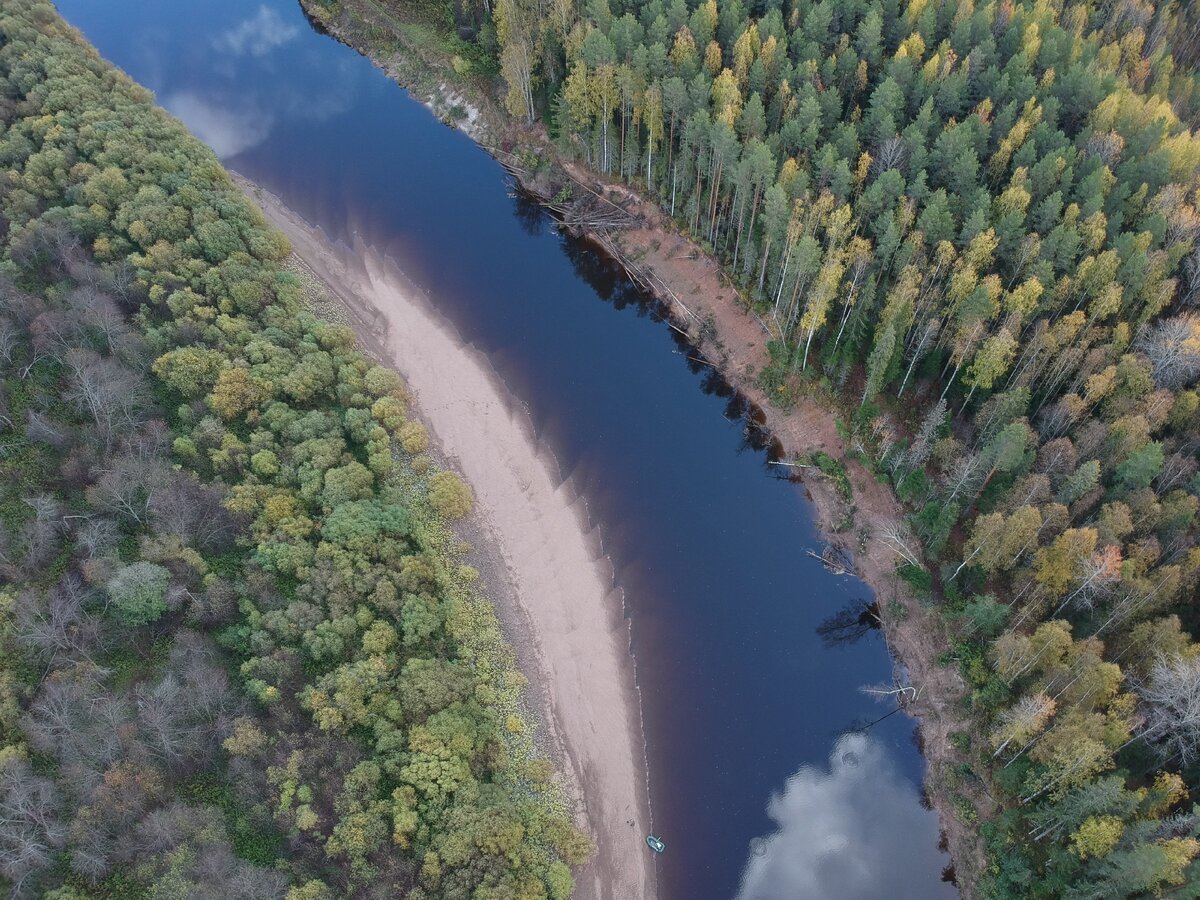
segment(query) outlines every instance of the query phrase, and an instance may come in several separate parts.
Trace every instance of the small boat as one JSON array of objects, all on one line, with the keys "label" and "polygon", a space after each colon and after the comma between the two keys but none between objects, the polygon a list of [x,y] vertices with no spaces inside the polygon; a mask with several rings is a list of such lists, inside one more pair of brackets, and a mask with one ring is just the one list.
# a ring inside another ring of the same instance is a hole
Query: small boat
[{"label": "small boat", "polygon": [[645,840],[647,845],[656,853],[664,853],[666,844],[658,837],[654,835],[648,835]]}]

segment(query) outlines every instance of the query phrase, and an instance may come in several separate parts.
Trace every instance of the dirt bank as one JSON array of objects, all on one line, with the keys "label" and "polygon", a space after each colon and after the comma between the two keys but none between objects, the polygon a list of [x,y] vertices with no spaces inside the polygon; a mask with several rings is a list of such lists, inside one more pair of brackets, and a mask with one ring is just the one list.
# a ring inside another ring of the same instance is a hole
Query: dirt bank
[{"label": "dirt bank", "polygon": [[444,453],[471,484],[476,496],[476,521],[484,536],[476,553],[509,636],[518,651],[545,729],[542,744],[556,757],[580,824],[592,835],[598,849],[592,862],[577,874],[577,897],[609,900],[643,900],[656,896],[655,865],[642,839],[651,829],[643,735],[622,596],[613,590],[611,564],[600,552],[582,501],[560,477],[553,457],[534,440],[529,419],[480,353],[467,346],[400,270],[365,247],[339,248],[266,190],[239,179],[238,184],[263,210],[269,222],[287,235],[296,254],[342,304],[367,347],[397,368],[414,394],[416,406]]}]

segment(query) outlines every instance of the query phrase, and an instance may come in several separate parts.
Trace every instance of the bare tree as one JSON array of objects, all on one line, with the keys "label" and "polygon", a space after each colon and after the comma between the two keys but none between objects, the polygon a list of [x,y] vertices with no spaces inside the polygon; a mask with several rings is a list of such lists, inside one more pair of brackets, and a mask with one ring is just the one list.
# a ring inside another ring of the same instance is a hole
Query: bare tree
[{"label": "bare tree", "polygon": [[174,436],[163,420],[155,418],[144,423],[141,428],[127,436],[122,445],[121,451],[147,464],[160,460],[167,455]]},{"label": "bare tree", "polygon": [[238,708],[236,699],[229,689],[228,677],[216,658],[211,644],[197,632],[183,631],[178,634],[165,675],[153,686],[140,688],[136,695],[138,722],[147,747],[170,771],[178,773],[211,760],[230,731]]},{"label": "bare tree", "polygon": [[1168,456],[1164,462],[1162,470],[1155,480],[1154,484],[1156,492],[1160,494],[1165,494],[1177,487],[1182,487],[1190,481],[1197,471],[1198,466],[1194,455],[1176,452]]},{"label": "bare tree", "polygon": [[8,278],[0,275],[0,312],[4,313],[7,317],[22,325],[26,325],[36,317],[46,306],[43,299],[20,289]]},{"label": "bare tree", "polygon": [[93,504],[126,520],[131,520],[140,525],[146,525],[150,518],[150,509],[156,493],[167,484],[171,476],[171,470],[161,460],[148,460],[128,451],[113,458],[92,487],[88,489],[88,498]]},{"label": "bare tree", "polygon": [[1189,202],[1189,193],[1185,185],[1172,183],[1165,186],[1155,198],[1152,208],[1161,214],[1167,223],[1165,241],[1168,248],[1182,243],[1192,245],[1200,234],[1200,218]]},{"label": "bare tree", "polygon": [[72,869],[94,883],[103,878],[120,860],[118,850],[129,843],[129,833],[141,819],[161,802],[165,786],[159,769],[145,759],[138,747],[95,777],[88,779],[82,789],[73,790],[77,806],[71,826],[69,843]]},{"label": "bare tree", "polygon": [[113,843],[108,829],[85,827],[79,829],[73,836],[70,849],[71,869],[94,886],[101,881],[112,869],[110,858]]},{"label": "bare tree", "polygon": [[45,215],[32,221],[27,228],[17,234],[10,235],[9,256],[22,268],[35,270],[48,264],[58,269],[78,248],[78,241],[65,217],[60,213],[56,215]]},{"label": "bare tree", "polygon": [[193,595],[190,611],[190,617],[197,620],[207,626],[211,626],[228,621],[237,609],[239,595],[233,583],[223,578],[211,576],[205,579],[204,589]]},{"label": "bare tree", "polygon": [[139,725],[145,737],[148,748],[166,768],[173,771],[181,769],[187,755],[189,739],[194,737],[193,729],[188,721],[182,704],[185,699],[178,679],[169,672],[155,685],[138,689],[136,702]]},{"label": "bare tree", "polygon": [[128,859],[156,854],[169,850],[185,841],[194,820],[207,818],[210,814],[208,810],[189,806],[176,802],[149,813],[137,827],[126,847],[120,851],[123,858]]},{"label": "bare tree", "polygon": [[1160,320],[1144,330],[1138,339],[1137,348],[1146,355],[1150,362],[1154,381],[1160,387],[1173,390],[1186,386],[1200,375],[1200,314],[1186,313],[1179,316]]},{"label": "bare tree", "polygon": [[1119,161],[1124,150],[1125,142],[1121,135],[1112,131],[1094,133],[1086,143],[1085,149],[1088,154],[1099,157],[1105,165],[1111,168]]},{"label": "bare tree", "polygon": [[[282,897],[287,887],[287,879],[283,874],[254,866],[236,858],[222,835],[224,830],[219,812],[211,807],[188,806],[180,802],[175,802],[148,814],[118,850],[122,857],[141,861],[147,871],[165,872],[169,869],[181,876],[204,887],[204,895],[239,900],[271,900]],[[184,847],[189,851],[184,854],[172,852]]]},{"label": "bare tree", "polygon": [[90,655],[100,643],[100,625],[98,619],[84,610],[84,605],[89,598],[89,590],[75,575],[67,575],[58,581],[43,597],[37,591],[29,590],[22,593],[15,604],[15,617],[18,643],[44,663],[54,665],[73,659],[90,660]]},{"label": "bare tree", "polygon": [[132,312],[136,310],[146,294],[138,281],[136,268],[125,255],[118,262],[104,271],[105,279],[104,287],[121,305],[126,310]]},{"label": "bare tree", "polygon": [[33,572],[43,568],[57,551],[64,529],[63,510],[58,500],[48,496],[40,495],[24,498],[24,504],[33,510],[33,517],[24,524],[20,531],[19,544],[21,555],[21,565],[26,571]]},{"label": "bare tree", "polygon": [[1157,745],[1164,761],[1177,757],[1184,769],[1200,759],[1200,657],[1185,658],[1160,656],[1153,665],[1148,680],[1136,688],[1142,700],[1146,723],[1142,734],[1149,741]]},{"label": "bare tree", "polygon": [[1074,394],[1069,398],[1061,398],[1044,408],[1036,418],[1036,425],[1044,442],[1049,442],[1066,433],[1084,411],[1081,403],[1076,402],[1079,398]]},{"label": "bare tree", "polygon": [[217,552],[229,548],[236,534],[236,524],[223,505],[224,491],[217,485],[205,485],[192,476],[179,472],[169,471],[162,485],[149,495],[147,507],[154,531],[176,536],[183,542],[204,551]]},{"label": "bare tree", "polygon": [[29,711],[22,719],[22,726],[34,747],[44,752],[55,754],[63,764],[80,766],[93,771],[102,770],[123,754],[122,742],[128,735],[127,724],[133,719],[128,702],[107,692],[97,680],[95,672],[73,679],[60,673],[45,680]]},{"label": "bare tree", "polygon": [[907,464],[914,468],[922,467],[928,459],[938,432],[945,422],[947,414],[947,404],[943,399],[927,412],[909,450],[907,457]]},{"label": "bare tree", "polygon": [[1047,442],[1039,448],[1035,467],[1035,471],[1045,474],[1056,481],[1066,477],[1076,468],[1078,456],[1074,445],[1070,438],[1062,437]]},{"label": "bare tree", "polygon": [[114,298],[102,290],[98,284],[84,284],[67,295],[66,301],[71,311],[78,319],[82,326],[81,333],[99,343],[99,349],[133,364],[138,363],[144,349],[142,342],[129,327],[125,314]]},{"label": "bare tree", "polygon": [[66,429],[55,423],[44,414],[28,409],[25,433],[27,439],[32,442],[44,444],[58,450],[64,449],[70,442],[70,434]]},{"label": "bare tree", "polygon": [[893,136],[878,147],[871,165],[871,174],[872,178],[876,177],[891,169],[903,170],[908,157],[908,147],[906,142],[901,136]]},{"label": "bare tree", "polygon": [[41,358],[62,359],[68,350],[80,346],[80,323],[78,317],[65,310],[59,309],[50,309],[42,313],[30,324],[29,329],[32,346],[36,354],[40,354]]},{"label": "bare tree", "polygon": [[91,559],[97,559],[110,553],[116,546],[120,538],[119,531],[115,523],[110,518],[93,516],[86,521],[78,530],[76,536],[76,547],[84,552]]},{"label": "bare tree", "polygon": [[1087,421],[1075,430],[1075,444],[1078,458],[1082,460],[1100,460],[1107,458],[1107,449],[1111,436],[1111,429],[1109,424],[1093,418]]},{"label": "bare tree", "polygon": [[966,453],[958,458],[953,464],[945,482],[946,496],[945,502],[949,504],[954,502],[960,495],[973,495],[982,480],[984,465],[978,454],[972,453]]},{"label": "bare tree", "polygon": [[143,414],[150,401],[150,392],[143,377],[114,359],[100,356],[93,351],[74,349],[66,353],[66,362],[71,374],[72,384],[66,395],[82,412],[90,416],[96,425],[106,454],[110,452],[119,437],[136,431],[143,419]]},{"label": "bare tree", "polygon": [[1063,609],[1072,604],[1078,609],[1093,609],[1100,600],[1110,595],[1120,581],[1122,560],[1120,550],[1117,546],[1111,545],[1100,549],[1079,563],[1076,575],[1077,585],[1048,618],[1056,618]]},{"label": "bare tree", "polygon": [[1022,507],[1031,505],[1038,506],[1048,501],[1051,496],[1050,479],[1043,473],[1030,473],[1018,479],[1002,500],[1002,510],[1009,514]]},{"label": "bare tree", "polygon": [[1184,259],[1181,266],[1179,289],[1181,298],[1185,306],[1194,306],[1200,303],[1200,245],[1197,245]]},{"label": "bare tree", "polygon": [[921,566],[920,556],[912,550],[908,543],[909,538],[895,521],[887,521],[880,526],[879,531],[882,538],[897,555],[910,565]]},{"label": "bare tree", "polygon": [[885,702],[890,698],[894,698],[899,706],[903,707],[919,699],[922,689],[901,682],[897,675],[890,684],[885,682],[862,686],[861,691],[881,702]]},{"label": "bare tree", "polygon": [[909,356],[909,364],[897,394],[898,399],[902,395],[918,361],[923,357],[931,342],[936,339],[941,330],[941,321],[935,317],[927,319],[916,341],[910,346],[906,346],[904,352]]},{"label": "bare tree", "polygon": [[20,898],[32,895],[34,878],[54,864],[57,849],[66,841],[66,829],[60,818],[60,798],[52,780],[34,774],[27,761],[12,755],[0,769],[0,872],[10,883],[10,896]]},{"label": "bare tree", "polygon": [[8,317],[0,317],[0,363],[5,368],[11,365],[14,356],[20,344],[21,338],[21,331]]}]

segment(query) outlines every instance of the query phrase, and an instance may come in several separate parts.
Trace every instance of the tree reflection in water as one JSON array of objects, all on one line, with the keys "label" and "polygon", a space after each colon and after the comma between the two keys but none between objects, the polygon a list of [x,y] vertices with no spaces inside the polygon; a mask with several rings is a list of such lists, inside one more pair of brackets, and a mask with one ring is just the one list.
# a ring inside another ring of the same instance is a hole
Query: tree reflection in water
[{"label": "tree reflection in water", "polygon": [[879,608],[877,602],[869,602],[857,598],[846,605],[821,622],[816,629],[818,635],[826,646],[831,647],[855,643],[871,632],[880,629]]}]

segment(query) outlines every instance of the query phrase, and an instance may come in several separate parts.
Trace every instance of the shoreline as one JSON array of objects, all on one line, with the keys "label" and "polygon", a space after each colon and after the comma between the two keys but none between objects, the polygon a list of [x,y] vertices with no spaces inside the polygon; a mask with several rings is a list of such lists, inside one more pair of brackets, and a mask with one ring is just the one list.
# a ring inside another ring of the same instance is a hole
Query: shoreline
[{"label": "shoreline", "polygon": [[593,859],[574,873],[578,898],[638,900],[656,897],[656,869],[641,839],[652,830],[641,708],[622,593],[613,587],[613,568],[588,513],[585,499],[560,474],[554,455],[535,439],[529,416],[479,351],[465,343],[419,289],[390,261],[364,246],[339,247],[270,192],[235,174],[235,183],[289,241],[296,256],[344,311],[366,350],[400,372],[413,396],[413,410],[429,429],[436,452],[466,478],[476,495],[475,510],[459,530],[472,543],[471,559],[529,682],[526,701],[536,709],[537,743],[554,761],[576,819],[596,844]]},{"label": "shoreline", "polygon": [[[374,51],[359,33],[361,22],[377,28],[394,26],[395,21],[369,0],[343,0],[343,13],[335,19],[321,18],[320,25],[330,36],[365,56],[446,124],[457,129],[499,161],[526,192],[544,204],[570,181],[624,208],[635,221],[632,227],[613,229],[576,228],[576,233],[616,260],[635,281],[660,300],[673,327],[683,332],[735,390],[762,411],[764,432],[779,441],[788,460],[821,450],[844,463],[853,491],[853,503],[844,502],[828,477],[803,477],[820,531],[833,543],[843,543],[837,527],[850,512],[868,535],[850,548],[856,576],[876,595],[883,631],[898,679],[919,689],[918,696],[903,706],[918,722],[918,738],[927,767],[923,792],[936,812],[962,897],[970,899],[986,864],[977,823],[989,817],[995,805],[989,796],[963,782],[957,770],[968,758],[950,742],[951,734],[971,730],[962,702],[967,686],[956,668],[939,666],[936,658],[948,648],[944,626],[935,609],[924,607],[895,573],[896,552],[877,535],[884,526],[904,521],[904,511],[891,489],[855,458],[838,430],[839,411],[833,400],[803,393],[789,409],[777,408],[754,380],[757,373],[768,360],[767,333],[714,258],[673,224],[668,215],[629,184],[609,180],[559,156],[540,126],[525,127],[510,121],[480,85],[448,85],[435,53],[404,44],[386,56]],[[525,171],[508,147],[534,149],[548,165],[535,172]],[[467,110],[466,118],[456,120],[449,111],[456,105]]]}]

